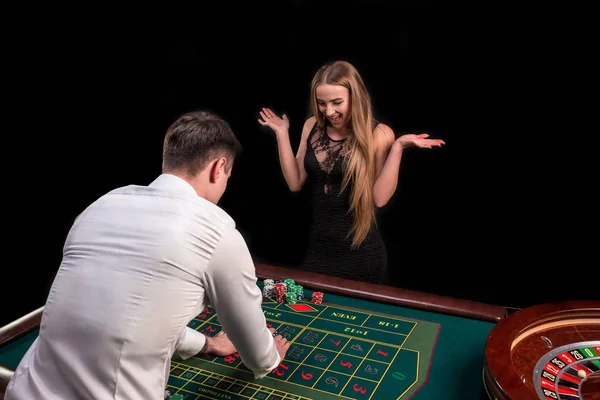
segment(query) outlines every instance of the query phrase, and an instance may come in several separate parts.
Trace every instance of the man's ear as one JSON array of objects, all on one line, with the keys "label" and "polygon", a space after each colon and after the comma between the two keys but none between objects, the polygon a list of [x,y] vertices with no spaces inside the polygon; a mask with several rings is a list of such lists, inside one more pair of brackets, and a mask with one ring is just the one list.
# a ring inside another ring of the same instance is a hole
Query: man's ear
[{"label": "man's ear", "polygon": [[222,157],[220,157],[212,162],[210,172],[210,182],[212,183],[216,183],[221,174],[225,174],[225,172],[226,158]]}]

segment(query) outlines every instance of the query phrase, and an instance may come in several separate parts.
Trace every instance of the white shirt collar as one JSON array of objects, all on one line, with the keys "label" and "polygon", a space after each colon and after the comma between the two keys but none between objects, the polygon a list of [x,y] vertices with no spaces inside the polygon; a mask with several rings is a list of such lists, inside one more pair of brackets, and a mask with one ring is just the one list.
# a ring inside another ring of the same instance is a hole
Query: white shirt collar
[{"label": "white shirt collar", "polygon": [[199,197],[194,188],[188,182],[181,178],[171,174],[160,174],[148,187],[153,187],[179,191],[186,197],[192,197],[197,198]]}]

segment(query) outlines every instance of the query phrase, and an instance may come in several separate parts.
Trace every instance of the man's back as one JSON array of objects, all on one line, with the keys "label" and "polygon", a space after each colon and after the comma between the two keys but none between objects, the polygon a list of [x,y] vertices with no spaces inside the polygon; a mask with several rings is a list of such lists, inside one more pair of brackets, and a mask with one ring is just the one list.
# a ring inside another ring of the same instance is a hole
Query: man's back
[{"label": "man's back", "polygon": [[208,300],[203,283],[203,275],[221,237],[235,228],[233,220],[217,206],[197,196],[192,187],[181,179],[170,175],[162,175],[148,187],[131,186],[115,190],[95,202],[77,218],[66,240],[63,260],[52,287],[45,307],[39,336],[17,369],[6,394],[6,400],[21,399],[158,399],[165,387],[171,356],[185,335],[185,325],[207,305]]}]

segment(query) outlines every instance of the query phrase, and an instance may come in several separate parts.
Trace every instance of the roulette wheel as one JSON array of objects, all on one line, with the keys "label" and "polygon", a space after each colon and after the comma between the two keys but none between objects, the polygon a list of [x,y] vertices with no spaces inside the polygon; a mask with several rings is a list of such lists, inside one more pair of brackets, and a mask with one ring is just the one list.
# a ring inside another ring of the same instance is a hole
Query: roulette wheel
[{"label": "roulette wheel", "polygon": [[501,320],[491,331],[486,341],[483,377],[485,389],[490,399],[501,400],[600,400],[600,301],[567,301],[554,303],[542,304],[523,309]]}]

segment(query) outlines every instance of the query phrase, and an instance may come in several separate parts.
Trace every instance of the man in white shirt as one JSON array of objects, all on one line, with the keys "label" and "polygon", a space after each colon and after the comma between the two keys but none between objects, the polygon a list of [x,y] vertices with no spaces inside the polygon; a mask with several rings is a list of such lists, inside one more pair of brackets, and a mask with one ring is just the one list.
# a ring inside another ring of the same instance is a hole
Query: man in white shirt
[{"label": "man in white shirt", "polygon": [[[229,125],[217,116],[207,112],[191,112],[180,117],[169,127],[164,141],[162,174],[148,186],[131,185],[116,189],[99,198],[77,217],[66,239],[63,251],[63,259],[45,304],[39,335],[18,366],[7,388],[5,400],[35,399],[40,400],[130,400],[163,400],[171,359],[175,352],[185,359],[202,352],[227,355],[237,351],[245,365],[259,378],[266,376],[285,356],[290,343],[267,327],[261,306],[262,294],[256,283],[255,267],[244,239],[236,229],[234,220],[216,204],[224,192],[240,146]],[[209,304],[214,307],[225,333],[212,339],[185,326]]]}]

